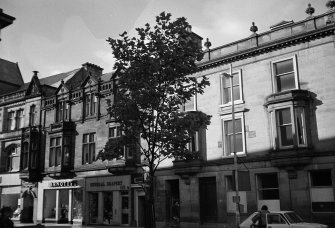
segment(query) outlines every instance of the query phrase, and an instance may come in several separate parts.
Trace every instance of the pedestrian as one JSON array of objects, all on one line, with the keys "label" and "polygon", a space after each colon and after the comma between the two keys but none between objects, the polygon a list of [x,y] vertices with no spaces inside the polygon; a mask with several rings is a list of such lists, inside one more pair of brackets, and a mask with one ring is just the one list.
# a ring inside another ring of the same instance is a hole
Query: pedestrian
[{"label": "pedestrian", "polygon": [[[261,207],[261,211],[257,212],[259,213],[254,217],[253,216],[252,222],[253,222],[251,226],[251,227],[266,228],[266,214],[269,213],[268,208],[266,205],[264,205]],[[257,222],[257,227],[256,225]]]},{"label": "pedestrian", "polygon": [[4,206],[1,210],[1,215],[0,220],[1,228],[14,228],[14,224],[12,220],[11,219],[13,216],[13,212],[11,208],[9,207]]}]

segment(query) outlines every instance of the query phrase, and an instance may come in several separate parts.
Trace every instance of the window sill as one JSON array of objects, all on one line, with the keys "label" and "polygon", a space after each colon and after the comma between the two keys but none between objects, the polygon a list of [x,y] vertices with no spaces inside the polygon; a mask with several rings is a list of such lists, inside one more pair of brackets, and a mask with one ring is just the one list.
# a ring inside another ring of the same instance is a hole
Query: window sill
[{"label": "window sill", "polygon": [[[225,104],[220,104],[219,106],[220,108],[231,107],[232,106],[232,102],[229,102]],[[245,100],[237,100],[235,101],[234,102],[234,106],[237,105],[246,103],[243,101]]]}]

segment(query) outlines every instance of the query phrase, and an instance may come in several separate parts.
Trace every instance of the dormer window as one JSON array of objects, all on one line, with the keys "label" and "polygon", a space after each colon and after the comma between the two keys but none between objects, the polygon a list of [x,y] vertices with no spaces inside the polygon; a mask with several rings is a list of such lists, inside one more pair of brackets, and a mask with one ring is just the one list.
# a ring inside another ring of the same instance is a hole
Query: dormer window
[{"label": "dormer window", "polygon": [[273,62],[272,63],[272,67],[274,92],[277,93],[289,90],[295,89],[299,89],[298,77],[297,70],[297,60],[295,55],[294,57],[292,57]]},{"label": "dormer window", "polygon": [[69,119],[69,104],[65,101],[60,101],[57,103],[56,110],[56,122],[68,121]]},{"label": "dormer window", "polygon": [[97,97],[92,93],[93,94],[89,94],[85,95],[84,105],[84,109],[85,117],[92,116],[96,114],[96,107],[97,101]]}]

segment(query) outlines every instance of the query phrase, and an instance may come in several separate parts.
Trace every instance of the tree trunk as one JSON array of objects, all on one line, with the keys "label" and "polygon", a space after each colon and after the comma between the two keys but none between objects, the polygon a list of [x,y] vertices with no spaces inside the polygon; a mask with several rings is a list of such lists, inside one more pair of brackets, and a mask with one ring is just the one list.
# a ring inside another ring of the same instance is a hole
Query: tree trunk
[{"label": "tree trunk", "polygon": [[148,228],[156,228],[155,217],[155,207],[154,188],[154,175],[151,171],[149,175],[149,180],[148,184],[149,184],[148,188],[146,192],[146,223],[145,227]]}]

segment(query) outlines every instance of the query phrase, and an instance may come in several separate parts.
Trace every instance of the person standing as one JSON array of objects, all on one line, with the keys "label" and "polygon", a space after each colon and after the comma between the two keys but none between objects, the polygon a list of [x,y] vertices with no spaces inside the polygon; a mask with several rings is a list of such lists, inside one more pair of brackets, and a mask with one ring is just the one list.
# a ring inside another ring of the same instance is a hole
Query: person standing
[{"label": "person standing", "polygon": [[257,228],[266,228],[266,214],[268,214],[269,213],[268,208],[266,205],[264,205],[261,207],[261,211],[259,211],[259,212],[252,220],[253,223],[252,224],[253,227],[256,227],[255,224],[258,222]]}]

